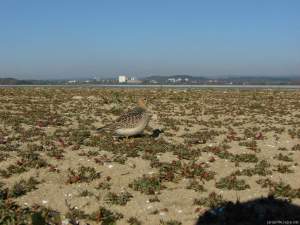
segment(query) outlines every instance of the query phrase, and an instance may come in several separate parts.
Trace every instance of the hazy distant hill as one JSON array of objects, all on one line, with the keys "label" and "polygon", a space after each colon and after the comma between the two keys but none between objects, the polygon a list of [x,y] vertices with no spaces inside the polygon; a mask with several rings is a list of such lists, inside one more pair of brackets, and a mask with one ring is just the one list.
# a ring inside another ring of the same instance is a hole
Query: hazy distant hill
[{"label": "hazy distant hill", "polygon": [[[176,75],[168,76],[157,75],[153,76],[142,78],[143,84],[216,84],[225,85],[229,84],[238,85],[300,85],[300,76],[279,77],[257,76],[234,76],[215,78],[202,77],[186,75]],[[0,85],[54,85],[63,84],[80,85],[87,84],[86,80],[88,80],[88,84],[100,84],[95,80],[91,79],[79,80],[75,80],[76,82],[72,82],[71,84],[69,80],[20,80],[13,78],[0,78]],[[115,85],[115,82],[110,83]],[[110,78],[112,80],[116,79]]]},{"label": "hazy distant hill", "polygon": [[235,76],[237,77],[232,76],[224,79],[220,79],[218,80],[222,80],[236,84],[274,84],[279,85],[283,84],[284,85],[289,84],[291,85],[300,84],[300,77],[298,76],[285,76],[279,77],[259,76]]},{"label": "hazy distant hill", "polygon": [[187,83],[210,84],[249,84],[258,85],[256,84],[265,85],[293,85],[300,84],[300,76],[271,77],[265,76],[234,76],[214,78],[202,77],[186,75],[161,76],[157,75],[158,76],[150,76],[143,79],[146,83],[148,82],[155,81],[158,83],[168,83],[172,82],[177,83]]},{"label": "hazy distant hill", "polygon": [[32,82],[23,80],[19,80],[12,78],[0,78],[0,85],[12,85],[27,84],[32,84],[30,83]]},{"label": "hazy distant hill", "polygon": [[59,84],[63,82],[65,81],[57,81],[39,80],[21,80],[13,78],[0,78],[0,85],[38,85],[55,84]]},{"label": "hazy distant hill", "polygon": [[153,76],[146,77],[142,80],[147,81],[149,81],[154,80],[160,83],[163,83],[168,81],[168,79],[177,79],[175,80],[181,79],[183,80],[188,79],[190,81],[194,81],[207,80],[207,78],[194,76],[186,75],[177,75],[167,76],[155,75]]}]

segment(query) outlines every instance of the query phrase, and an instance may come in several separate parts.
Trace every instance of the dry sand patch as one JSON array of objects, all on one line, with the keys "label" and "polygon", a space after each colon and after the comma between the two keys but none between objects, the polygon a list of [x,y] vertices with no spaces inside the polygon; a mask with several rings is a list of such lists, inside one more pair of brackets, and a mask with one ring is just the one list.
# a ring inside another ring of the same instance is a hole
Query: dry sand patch
[{"label": "dry sand patch", "polygon": [[[0,183],[0,206],[7,223],[11,219],[30,222],[34,213],[53,223],[61,221],[65,223],[97,224],[140,224],[190,224],[195,224],[198,217],[211,208],[198,200],[210,196],[214,192],[226,201],[246,201],[271,194],[278,198],[287,198],[300,207],[300,184],[299,180],[300,138],[300,92],[296,90],[291,91],[265,90],[230,90],[190,89],[184,90],[162,89],[57,88],[1,88],[0,93]],[[97,134],[94,129],[114,120],[123,110],[134,106],[136,99],[140,96],[147,97],[150,111],[154,115],[144,136],[125,140],[114,141],[110,134]],[[164,129],[159,138],[150,137],[152,129]],[[11,201],[15,202],[21,209],[17,211],[13,209]]]}]

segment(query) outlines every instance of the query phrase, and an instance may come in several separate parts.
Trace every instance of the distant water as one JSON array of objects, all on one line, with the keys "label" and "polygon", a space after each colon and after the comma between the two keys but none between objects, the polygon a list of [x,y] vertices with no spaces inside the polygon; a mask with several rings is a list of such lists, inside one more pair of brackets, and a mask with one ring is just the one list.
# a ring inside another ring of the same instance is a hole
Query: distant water
[{"label": "distant water", "polygon": [[117,84],[115,85],[94,84],[96,85],[0,85],[0,88],[15,87],[68,87],[73,88],[80,87],[107,88],[111,87],[114,88],[189,88],[193,88],[199,89],[203,88],[207,89],[211,88],[216,89],[300,89],[300,85],[125,85],[127,84],[119,85]]}]

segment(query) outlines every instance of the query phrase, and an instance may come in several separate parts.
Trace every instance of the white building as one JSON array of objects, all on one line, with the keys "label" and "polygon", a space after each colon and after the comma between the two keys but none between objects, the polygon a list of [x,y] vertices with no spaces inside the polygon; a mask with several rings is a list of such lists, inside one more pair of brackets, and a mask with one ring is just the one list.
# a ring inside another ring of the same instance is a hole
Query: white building
[{"label": "white building", "polygon": [[119,79],[119,83],[125,83],[127,80],[127,76],[121,75],[123,76],[119,76],[118,81]]},{"label": "white building", "polygon": [[168,82],[175,83],[176,81],[176,79],[174,78],[170,78],[169,77]]}]

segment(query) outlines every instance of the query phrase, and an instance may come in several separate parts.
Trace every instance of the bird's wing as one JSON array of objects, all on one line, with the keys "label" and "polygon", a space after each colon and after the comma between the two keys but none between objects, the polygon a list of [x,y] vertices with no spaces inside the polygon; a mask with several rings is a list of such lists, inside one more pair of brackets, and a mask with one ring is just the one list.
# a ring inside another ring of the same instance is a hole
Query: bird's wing
[{"label": "bird's wing", "polygon": [[140,107],[136,107],[132,109],[126,112],[125,112],[118,117],[114,122],[103,127],[97,128],[97,131],[100,132],[105,130],[109,130],[112,131],[121,128],[131,128],[135,127],[137,123],[141,120],[146,112],[146,110]]},{"label": "bird's wing", "polygon": [[135,125],[136,123],[142,119],[146,110],[140,107],[135,107],[133,109],[123,113],[124,114],[121,114],[119,118],[116,121],[116,125],[117,123],[119,127],[131,127]]}]

